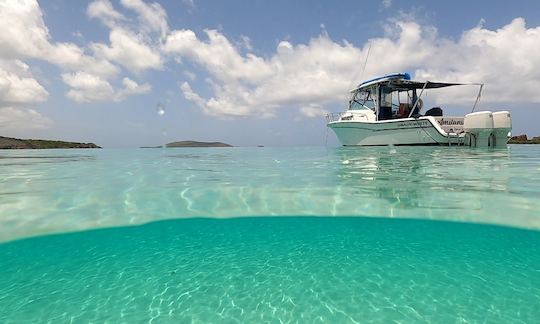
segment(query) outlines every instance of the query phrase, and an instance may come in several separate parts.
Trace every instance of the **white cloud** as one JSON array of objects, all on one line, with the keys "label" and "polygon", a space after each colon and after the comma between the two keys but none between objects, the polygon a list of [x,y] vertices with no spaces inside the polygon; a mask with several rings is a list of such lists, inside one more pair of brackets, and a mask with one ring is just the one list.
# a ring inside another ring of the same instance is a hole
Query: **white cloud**
[{"label": "white cloud", "polygon": [[247,36],[243,36],[245,35],[241,36],[241,40],[240,45],[245,48],[245,49],[249,51],[253,51],[253,47],[251,41],[251,39]]},{"label": "white cloud", "polygon": [[118,72],[118,68],[110,62],[108,60],[85,55],[83,50],[74,44],[68,43],[57,43],[51,50],[47,59],[50,62],[64,69],[73,70],[78,70],[83,69],[88,72],[100,75],[106,77],[114,77]]},{"label": "white cloud", "polygon": [[[136,24],[131,20],[114,9],[109,0],[95,0],[87,7],[87,15],[91,18],[97,19],[104,23],[110,29],[109,36],[110,44],[98,43],[91,43],[90,46],[96,56],[109,61],[113,61],[121,65],[131,72],[138,73],[150,69],[162,69],[163,61],[158,45],[169,29],[167,22],[167,15],[164,9],[158,3],[152,3],[148,4],[140,0],[121,0],[121,4],[126,8],[136,13],[138,23]],[[158,33],[160,37],[156,40],[153,36],[154,31]]]},{"label": "white cloud", "polygon": [[111,29],[110,36],[110,46],[99,43],[94,43],[90,46],[98,56],[106,58],[108,60],[114,61],[122,65],[129,70],[137,73],[149,69],[160,69],[162,66],[162,60],[160,54],[149,46],[145,44],[143,40],[138,36],[127,30],[120,28]]},{"label": "white cloud", "polygon": [[163,47],[163,50],[168,53],[177,54],[187,57],[205,66],[214,76],[219,78],[223,81],[227,81],[240,80],[250,82],[254,82],[261,79],[266,78],[272,73],[271,67],[261,58],[249,53],[244,57],[240,55],[237,49],[224,35],[215,30],[204,30],[208,38],[208,42],[204,42],[198,39],[194,32],[190,30],[177,30],[169,34]]},{"label": "white cloud", "polygon": [[[39,59],[60,67],[64,72],[62,76],[67,85],[74,86],[68,93],[68,97],[79,102],[86,102],[98,100],[121,100],[129,95],[149,92],[149,85],[144,85],[133,88],[131,82],[122,80],[124,87],[116,92],[110,84],[120,71],[113,61],[134,72],[138,72],[150,68],[161,68],[162,60],[157,50],[151,49],[140,36],[118,26],[128,22],[127,18],[115,10],[108,0],[96,0],[88,6],[87,13],[90,17],[99,19],[106,25],[112,28],[110,36],[111,45],[93,44],[89,47],[94,50],[94,56],[88,55],[84,49],[72,43],[53,42],[43,19],[43,15],[37,1],[30,0],[0,2],[0,60],[21,62],[22,59]],[[0,65],[0,101],[7,103],[23,103],[45,101],[47,92],[31,75],[5,71]],[[159,5],[152,4],[147,6],[136,1],[124,1],[145,18],[141,20],[147,23],[158,21],[152,19],[164,13]]]},{"label": "white cloud", "polygon": [[0,30],[3,30],[0,34],[0,57],[4,58],[15,59],[22,57],[41,57],[44,52],[48,51],[51,45],[48,40],[49,36],[48,31],[42,19],[42,14],[36,1],[2,1],[0,4]]},{"label": "white cloud", "polygon": [[115,91],[112,85],[107,80],[102,78],[99,76],[90,74],[85,72],[80,71],[75,73],[67,73],[62,75],[63,81],[72,88],[67,94],[67,97],[77,102],[84,103],[103,101],[121,101],[130,95],[134,95],[148,93],[151,88],[149,84],[140,85],[134,81],[128,78],[124,78],[122,81],[123,88],[117,91]]},{"label": "white cloud", "polygon": [[197,75],[195,73],[188,71],[184,71],[183,73],[189,80],[194,81],[197,79]]},{"label": "white cloud", "polygon": [[196,93],[193,91],[189,83],[187,82],[183,82],[180,86],[180,88],[186,99],[194,103],[200,108],[204,110],[206,109],[206,101]]},{"label": "white cloud", "polygon": [[387,9],[391,7],[392,5],[392,0],[382,0],[382,4],[385,9]]},{"label": "white cloud", "polygon": [[162,36],[160,37],[165,37],[169,29],[167,21],[167,15],[164,9],[159,4],[154,2],[148,4],[140,0],[121,0],[122,5],[129,9],[133,10],[138,14],[139,24],[140,28],[145,32],[157,32]]},{"label": "white cloud", "polygon": [[119,12],[115,10],[109,0],[95,0],[88,5],[87,9],[87,13],[88,17],[93,18],[99,19],[102,23],[111,28],[115,27],[118,23],[122,22],[127,21],[127,18]]},{"label": "white cloud", "polygon": [[151,91],[151,86],[147,83],[140,85],[136,82],[126,77],[122,81],[123,88],[119,90],[116,94],[115,101],[119,101],[123,100],[127,97],[133,95],[138,95],[145,94]]},{"label": "white cloud", "polygon": [[0,110],[0,129],[42,129],[51,127],[52,123],[50,119],[46,118],[36,111],[32,109],[17,108],[11,107],[2,107]]},{"label": "white cloud", "polygon": [[[523,18],[517,18],[501,28],[494,30],[486,29],[483,23],[463,32],[456,40],[441,37],[434,26],[423,25],[403,13],[386,24],[383,37],[374,38],[359,46],[348,42],[332,40],[322,25],[321,35],[314,37],[304,44],[295,44],[283,39],[272,54],[256,55],[247,35],[231,41],[220,31],[206,29],[202,37],[187,29],[170,31],[165,10],[158,3],[139,0],[120,0],[122,12],[116,10],[109,0],[94,0],[87,8],[87,16],[99,20],[109,28],[109,43],[91,43],[82,48],[72,43],[53,42],[37,2],[30,0],[22,1],[0,1],[0,60],[7,62],[21,62],[27,59],[41,59],[61,68],[63,81],[72,88],[68,93],[68,97],[79,102],[110,100],[119,101],[128,96],[150,92],[151,86],[145,83],[140,84],[119,74],[121,65],[130,72],[137,74],[149,70],[162,70],[166,59],[171,57],[179,64],[189,61],[194,62],[206,70],[210,96],[203,96],[187,82],[180,86],[185,97],[209,114],[219,116],[253,116],[270,117],[281,107],[294,106],[305,116],[315,116],[330,104],[345,103],[348,88],[357,82],[367,51],[371,45],[370,58],[362,79],[397,71],[410,71],[419,79],[461,82],[486,82],[483,102],[494,103],[517,102],[540,102],[540,56],[534,54],[540,51],[540,27],[527,27]],[[11,104],[44,101],[48,93],[29,72],[9,70],[0,66],[0,101]],[[434,99],[451,103],[473,100],[474,93],[466,94],[458,90],[447,95],[436,95]],[[185,75],[191,82],[196,79],[186,69]],[[382,5],[389,8],[392,4],[392,0],[383,0]],[[195,6],[193,1],[184,0],[187,5]]]},{"label": "white cloud", "polygon": [[72,88],[67,94],[67,97],[77,102],[88,102],[112,100],[114,99],[114,91],[110,83],[106,80],[96,75],[94,75],[84,72],[78,72],[74,73],[62,74],[63,81]]},{"label": "white cloud", "polygon": [[46,100],[48,96],[48,92],[33,77],[29,70],[28,65],[18,60],[11,61],[1,60],[0,58],[0,104],[22,104],[42,102]]},{"label": "white cloud", "polygon": [[[416,76],[423,79],[441,79],[452,82],[480,82],[485,84],[482,102],[497,103],[524,102],[540,102],[540,56],[532,54],[540,52],[540,27],[532,28],[527,28],[524,19],[516,18],[510,23],[497,30],[488,30],[480,25],[464,32],[457,42],[446,40],[438,41],[430,53],[428,64],[416,68]],[[473,93],[465,97],[455,96],[440,96],[437,101],[463,102],[463,99],[470,101],[475,94]]]},{"label": "white cloud", "polygon": [[276,109],[284,105],[303,105],[318,104],[343,98],[352,74],[351,68],[361,55],[361,51],[348,43],[340,44],[335,43],[325,36],[312,39],[308,45],[294,46],[288,42],[280,42],[274,56],[267,59],[248,53],[244,56],[220,32],[213,30],[206,30],[208,41],[200,41],[193,32],[188,30],[180,30],[171,32],[163,48],[166,52],[188,58],[204,66],[212,76],[211,86],[214,92],[214,98],[204,99],[194,93],[191,87],[182,89],[186,98],[197,98],[196,102],[207,114],[218,115],[239,116],[252,115],[267,117],[274,115]]},{"label": "white cloud", "polygon": [[305,116],[314,118],[317,117],[321,118],[329,112],[322,107],[322,106],[315,104],[311,104],[309,105],[300,107],[300,112],[305,115]]},{"label": "white cloud", "polygon": [[[314,108],[331,103],[340,103],[345,101],[347,90],[357,78],[369,46],[371,50],[370,57],[363,79],[396,71],[410,71],[418,78],[437,81],[486,83],[483,102],[498,103],[522,101],[529,102],[540,102],[540,56],[532,54],[540,51],[540,27],[527,28],[524,19],[518,18],[498,30],[489,30],[480,25],[465,31],[457,41],[440,37],[435,27],[422,25],[413,21],[390,21],[393,25],[385,31],[387,36],[373,39],[359,48],[347,42],[337,43],[324,34],[312,39],[306,44],[295,45],[287,41],[280,42],[273,55],[266,57],[257,56],[251,53],[243,54],[220,31],[206,30],[207,40],[200,40],[192,30],[175,30],[170,33],[163,47],[164,51],[182,60],[188,59],[199,64],[207,70],[211,77],[209,83],[213,96],[204,98],[195,92],[188,83],[184,83],[181,89],[187,99],[193,101],[208,114],[222,116],[243,116],[250,115],[267,117],[273,115],[276,109],[285,106],[297,106],[305,116],[314,116],[319,112]],[[456,103],[470,102],[474,100],[474,90],[458,89],[445,96],[436,94],[434,98],[439,102]]]},{"label": "white cloud", "polygon": [[106,61],[94,58],[85,54],[83,50],[73,43],[51,43],[49,32],[43,20],[43,16],[38,4],[36,1],[26,0],[28,1],[4,1],[0,3],[0,54],[0,58],[7,59],[18,59],[31,58],[44,60],[61,67],[64,69],[78,69],[85,68],[94,73],[105,75],[112,75],[117,72],[117,68],[113,65]]}]

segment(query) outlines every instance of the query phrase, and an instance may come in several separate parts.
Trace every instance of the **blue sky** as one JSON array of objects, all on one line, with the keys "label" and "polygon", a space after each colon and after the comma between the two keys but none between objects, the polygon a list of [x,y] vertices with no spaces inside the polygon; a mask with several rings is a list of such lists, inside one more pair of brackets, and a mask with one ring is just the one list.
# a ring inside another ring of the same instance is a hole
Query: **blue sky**
[{"label": "blue sky", "polygon": [[[174,1],[108,0],[85,1],[51,0],[38,3],[33,1],[0,0],[0,107],[0,135],[30,138],[44,138],[91,142],[107,147],[132,147],[161,144],[176,140],[221,141],[241,146],[324,145],[327,133],[323,113],[344,110],[348,88],[364,79],[385,73],[409,71],[418,79],[486,83],[481,109],[512,111],[514,134],[540,135],[540,54],[540,2],[516,1],[495,4],[491,1],[281,1],[222,1],[178,0]],[[447,114],[468,112],[474,100],[475,89],[465,88],[445,93],[435,92],[427,96],[428,103],[442,106]],[[364,76],[360,72],[369,46],[372,50]],[[337,144],[333,134],[329,133],[329,144]]]}]

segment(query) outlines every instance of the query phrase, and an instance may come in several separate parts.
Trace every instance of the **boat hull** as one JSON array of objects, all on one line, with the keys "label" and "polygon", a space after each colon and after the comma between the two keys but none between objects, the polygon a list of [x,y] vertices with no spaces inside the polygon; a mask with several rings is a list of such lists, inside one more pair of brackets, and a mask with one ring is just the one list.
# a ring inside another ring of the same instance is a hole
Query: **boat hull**
[{"label": "boat hull", "polygon": [[372,122],[338,121],[330,122],[328,125],[335,133],[343,146],[367,146],[390,145],[442,145],[463,144],[462,137],[457,136],[453,137],[447,136],[430,117],[422,117],[418,119],[409,118],[398,120],[378,121]]}]

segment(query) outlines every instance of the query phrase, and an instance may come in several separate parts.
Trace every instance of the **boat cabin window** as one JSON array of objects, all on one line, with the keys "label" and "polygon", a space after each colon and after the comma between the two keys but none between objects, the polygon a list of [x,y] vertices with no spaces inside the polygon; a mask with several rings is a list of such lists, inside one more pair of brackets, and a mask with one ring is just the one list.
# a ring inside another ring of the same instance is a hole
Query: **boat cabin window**
[{"label": "boat cabin window", "polygon": [[[418,116],[423,106],[423,100],[418,98],[415,90],[408,90],[406,91],[396,91],[394,97],[394,101],[392,104],[392,118],[406,118],[410,116]],[[411,111],[413,107],[415,107],[413,112],[411,115]],[[415,108],[416,99],[418,102]]]},{"label": "boat cabin window", "polygon": [[381,106],[387,107],[385,106],[391,107],[392,105],[392,90],[387,88],[383,87],[381,93]]},{"label": "boat cabin window", "polygon": [[374,111],[375,109],[375,100],[372,91],[368,90],[363,90],[365,91],[360,91],[356,92],[353,94],[349,104],[349,109],[353,110],[370,109]]},{"label": "boat cabin window", "polygon": [[378,120],[385,120],[393,118],[392,99],[392,89],[389,89],[391,88],[385,86],[381,86],[380,90],[380,104],[378,112]]}]

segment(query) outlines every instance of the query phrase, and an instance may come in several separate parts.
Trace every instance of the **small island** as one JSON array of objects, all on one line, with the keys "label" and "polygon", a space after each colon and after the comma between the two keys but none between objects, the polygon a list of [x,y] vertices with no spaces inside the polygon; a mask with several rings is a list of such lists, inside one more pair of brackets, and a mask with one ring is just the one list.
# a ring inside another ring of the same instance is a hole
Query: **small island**
[{"label": "small island", "polygon": [[0,149],[55,149],[78,148],[102,148],[93,143],[84,143],[50,140],[24,139],[20,139],[0,136]]},{"label": "small island", "polygon": [[527,136],[528,135],[519,135],[517,136],[513,136],[508,142],[508,144],[540,144],[540,136],[533,137],[532,139],[528,139]]},{"label": "small island", "polygon": [[232,145],[220,142],[209,142],[189,141],[178,141],[174,142],[168,143],[162,146],[142,147],[140,148],[159,148],[163,147],[172,148],[185,148],[206,147],[232,147]]}]

